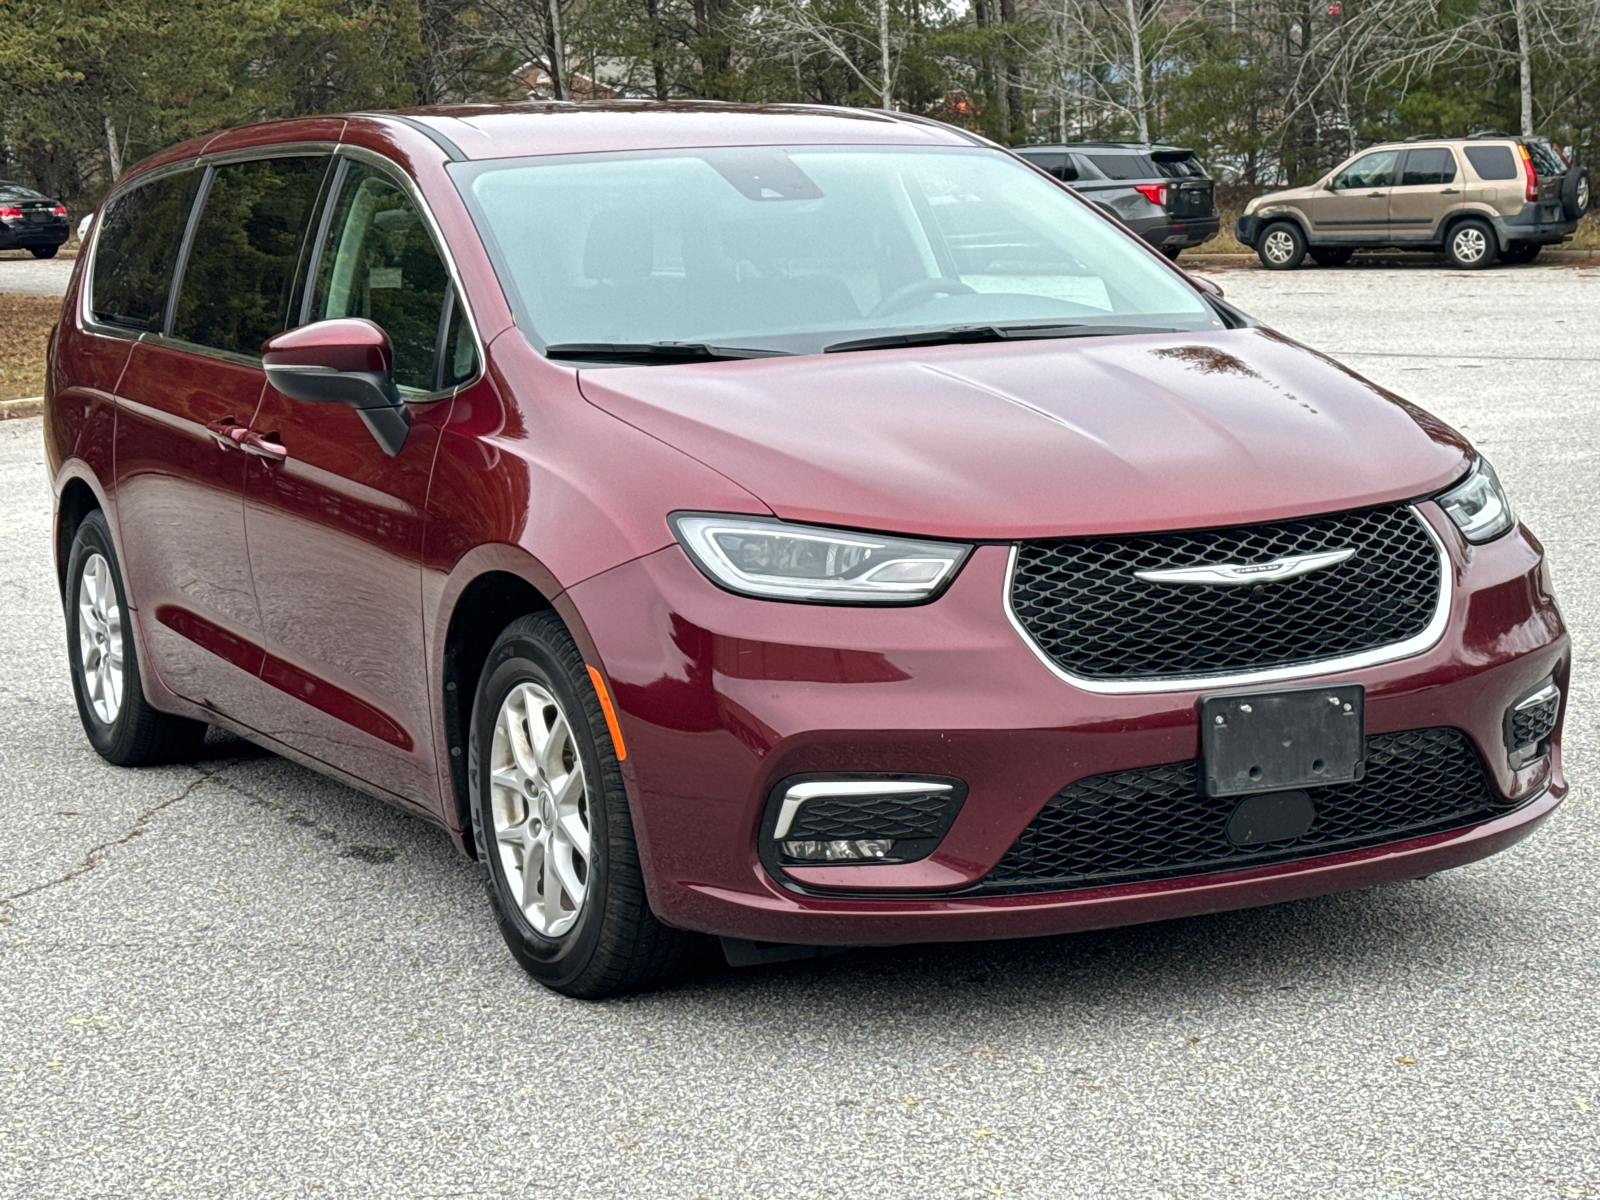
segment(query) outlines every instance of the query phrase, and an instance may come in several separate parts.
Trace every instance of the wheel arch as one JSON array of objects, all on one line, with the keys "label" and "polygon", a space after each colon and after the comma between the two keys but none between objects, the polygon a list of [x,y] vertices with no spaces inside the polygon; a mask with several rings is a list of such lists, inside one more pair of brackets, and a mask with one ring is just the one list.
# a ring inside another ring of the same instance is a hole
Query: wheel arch
[{"label": "wheel arch", "polygon": [[56,515],[54,539],[54,550],[58,589],[65,604],[67,563],[75,536],[84,519],[93,511],[107,511],[103,499],[87,479],[79,475],[72,475],[67,478],[61,487],[56,504]]}]

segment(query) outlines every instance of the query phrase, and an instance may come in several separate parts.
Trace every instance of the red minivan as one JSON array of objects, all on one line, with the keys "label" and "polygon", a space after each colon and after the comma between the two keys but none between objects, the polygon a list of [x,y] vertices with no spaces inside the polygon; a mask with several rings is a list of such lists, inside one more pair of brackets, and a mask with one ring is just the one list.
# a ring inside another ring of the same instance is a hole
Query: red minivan
[{"label": "red minivan", "polygon": [[215,724],[436,822],[486,867],[490,897],[511,952],[541,982],[576,997],[658,984],[716,935],[731,962],[801,957],[825,947],[1034,936],[1226,910],[1428,874],[1487,856],[1527,835],[1565,796],[1559,736],[1571,654],[1540,544],[1515,518],[1490,465],[1430,414],[1249,319],[1042,172],[964,131],[889,112],[624,103],[478,106],[307,119],[241,129],[166,150],[127,173],[102,204],[51,345],[45,429],[72,677],[87,737],[108,761],[131,766],[190,755]]}]

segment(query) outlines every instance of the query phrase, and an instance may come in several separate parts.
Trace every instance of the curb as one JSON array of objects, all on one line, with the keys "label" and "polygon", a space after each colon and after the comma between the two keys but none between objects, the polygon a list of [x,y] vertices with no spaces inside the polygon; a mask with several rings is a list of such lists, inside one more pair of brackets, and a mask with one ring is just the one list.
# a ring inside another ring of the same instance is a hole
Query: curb
[{"label": "curb", "polygon": [[0,420],[35,416],[42,413],[44,405],[43,396],[0,401]]},{"label": "curb", "polygon": [[[1181,267],[1193,266],[1236,267],[1259,264],[1255,253],[1186,253],[1178,260]],[[1575,248],[1571,249],[1550,249],[1543,252],[1534,266],[1600,262],[1600,250]],[[1364,265],[1389,264],[1419,265],[1426,256],[1415,252],[1393,251],[1376,251],[1358,261]]]}]

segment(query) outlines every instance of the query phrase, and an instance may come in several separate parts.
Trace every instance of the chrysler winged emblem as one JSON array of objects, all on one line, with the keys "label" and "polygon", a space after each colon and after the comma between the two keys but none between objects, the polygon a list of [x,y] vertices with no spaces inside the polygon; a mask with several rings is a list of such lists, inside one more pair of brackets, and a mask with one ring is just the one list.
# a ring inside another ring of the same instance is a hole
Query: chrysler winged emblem
[{"label": "chrysler winged emblem", "polygon": [[1133,573],[1138,578],[1151,583],[1226,586],[1236,586],[1288,580],[1343,563],[1357,553],[1353,548],[1285,557],[1268,563],[1247,564],[1241,563],[1210,564],[1187,567],[1137,571]]}]

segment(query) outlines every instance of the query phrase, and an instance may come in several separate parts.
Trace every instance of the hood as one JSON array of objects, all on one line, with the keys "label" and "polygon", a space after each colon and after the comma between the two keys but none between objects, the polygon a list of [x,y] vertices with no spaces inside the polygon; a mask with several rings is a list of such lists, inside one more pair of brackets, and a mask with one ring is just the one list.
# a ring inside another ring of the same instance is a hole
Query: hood
[{"label": "hood", "polygon": [[1159,335],[861,352],[688,365],[584,369],[578,379],[588,401],[707,464],[746,488],[784,519],[964,539],[1001,539],[1179,529],[1265,521],[1418,497],[1446,486],[1466,471],[1470,451],[1464,439],[1434,418],[1333,362],[1266,329]]},{"label": "hood", "polygon": [[1251,212],[1258,214],[1264,209],[1276,207],[1285,203],[1291,203],[1319,196],[1333,195],[1322,186],[1320,180],[1311,184],[1293,188],[1276,191],[1263,195],[1255,205]]}]

